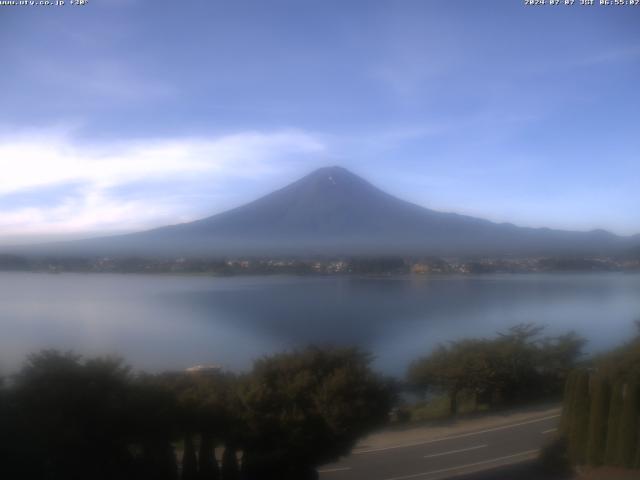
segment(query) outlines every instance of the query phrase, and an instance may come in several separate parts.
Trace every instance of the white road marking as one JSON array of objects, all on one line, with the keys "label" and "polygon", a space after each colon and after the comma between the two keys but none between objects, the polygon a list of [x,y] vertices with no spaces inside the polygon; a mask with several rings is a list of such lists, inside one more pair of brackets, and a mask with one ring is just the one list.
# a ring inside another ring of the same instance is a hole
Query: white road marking
[{"label": "white road marking", "polygon": [[557,428],[551,428],[553,429],[549,429],[541,432],[543,434],[548,434],[553,433],[557,431]]},{"label": "white road marking", "polygon": [[448,472],[461,470],[482,465],[499,462],[536,453],[539,453],[539,450],[530,450],[528,451],[522,452],[515,454],[496,458],[473,463],[426,472],[408,475],[389,478],[384,480],[403,480],[439,474]]},{"label": "white road marking", "polygon": [[435,454],[425,455],[424,458],[431,458],[448,455],[458,453],[470,451],[488,447],[488,446],[489,445],[485,444],[484,445],[480,445],[472,447],[444,452]]},{"label": "white road marking", "polygon": [[338,467],[334,468],[322,469],[318,470],[318,473],[329,473],[342,471],[346,471],[351,470],[351,467]]},{"label": "white road marking", "polygon": [[353,452],[352,455],[358,455],[378,452],[416,446],[451,440],[473,436],[508,429],[540,422],[560,417],[560,414],[557,414],[541,418],[513,424],[496,427],[480,431],[443,437],[435,439],[387,447],[375,448]]}]

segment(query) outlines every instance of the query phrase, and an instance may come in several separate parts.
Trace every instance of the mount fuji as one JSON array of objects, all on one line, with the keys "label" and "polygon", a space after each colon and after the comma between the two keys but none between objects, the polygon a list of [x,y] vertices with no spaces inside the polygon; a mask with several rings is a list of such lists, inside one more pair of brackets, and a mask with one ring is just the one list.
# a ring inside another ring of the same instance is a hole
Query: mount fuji
[{"label": "mount fuji", "polygon": [[611,254],[639,244],[639,237],[621,237],[602,230],[584,232],[522,227],[506,223],[496,223],[478,218],[428,209],[392,196],[344,168],[333,166],[319,169],[283,188],[237,208],[199,220],[131,234],[61,243],[56,246],[58,251],[88,254],[179,255],[188,256],[246,255],[365,254],[478,255]]}]

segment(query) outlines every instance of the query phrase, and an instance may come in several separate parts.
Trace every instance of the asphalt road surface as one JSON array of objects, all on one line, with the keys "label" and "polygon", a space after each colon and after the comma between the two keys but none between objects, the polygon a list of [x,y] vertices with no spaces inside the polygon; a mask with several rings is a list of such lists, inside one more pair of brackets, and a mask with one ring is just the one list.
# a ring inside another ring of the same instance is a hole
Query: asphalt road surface
[{"label": "asphalt road surface", "polygon": [[322,467],[319,471],[321,480],[438,480],[502,467],[531,460],[537,456],[541,447],[550,440],[557,427],[559,415],[551,415],[516,423],[424,441],[406,445],[358,451],[340,462]]}]

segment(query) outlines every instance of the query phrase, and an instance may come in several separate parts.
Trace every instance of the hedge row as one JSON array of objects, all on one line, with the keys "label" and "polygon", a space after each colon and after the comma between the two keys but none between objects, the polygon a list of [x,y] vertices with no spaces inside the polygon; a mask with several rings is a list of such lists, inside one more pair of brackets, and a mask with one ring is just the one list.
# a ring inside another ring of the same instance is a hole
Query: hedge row
[{"label": "hedge row", "polygon": [[624,382],[613,382],[606,375],[584,371],[574,371],[569,376],[566,383],[563,410],[560,426],[561,433],[568,441],[569,457],[574,464],[604,465],[640,469],[640,378]]}]

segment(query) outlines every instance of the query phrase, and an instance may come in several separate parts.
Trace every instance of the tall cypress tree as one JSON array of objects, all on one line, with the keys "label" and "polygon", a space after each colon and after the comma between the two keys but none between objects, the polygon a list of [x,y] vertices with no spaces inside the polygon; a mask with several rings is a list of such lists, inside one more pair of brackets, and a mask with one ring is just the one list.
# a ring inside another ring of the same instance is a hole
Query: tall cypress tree
[{"label": "tall cypress tree", "polygon": [[227,444],[225,447],[222,459],[221,478],[223,480],[239,480],[240,476],[240,470],[238,466],[236,451],[235,447],[231,444]]},{"label": "tall cypress tree", "polygon": [[634,463],[638,438],[638,413],[639,386],[637,380],[635,380],[627,383],[624,393],[622,412],[619,430],[617,464],[624,467],[632,468]]},{"label": "tall cypress tree", "polygon": [[199,468],[198,475],[199,480],[219,480],[220,476],[219,467],[213,451],[213,440],[211,434],[207,433],[202,433],[198,458],[198,464]]},{"label": "tall cypress tree", "polygon": [[575,381],[575,386],[571,410],[569,438],[569,454],[572,461],[577,464],[584,464],[586,459],[587,444],[588,440],[589,416],[589,374],[585,371],[579,373]]},{"label": "tall cypress tree", "polygon": [[562,412],[559,430],[561,435],[567,436],[569,433],[569,429],[571,422],[570,420],[572,412],[572,406],[575,390],[575,382],[578,372],[572,370],[569,374],[565,383]]},{"label": "tall cypress tree", "polygon": [[602,375],[597,375],[592,378],[591,399],[588,439],[587,460],[589,464],[598,466],[603,464],[604,460],[606,447],[607,425],[609,410],[609,404],[611,397],[611,391],[608,379]]},{"label": "tall cypress tree", "polygon": [[191,434],[187,433],[184,440],[184,448],[182,464],[182,480],[197,480],[197,461],[195,449],[192,438]]},{"label": "tall cypress tree", "polygon": [[143,447],[143,453],[139,467],[142,473],[141,478],[151,478],[161,480],[178,480],[178,472],[175,451],[172,445],[165,439],[160,438],[146,441]]},{"label": "tall cypress tree", "polygon": [[616,465],[618,448],[618,442],[620,427],[621,416],[623,405],[623,396],[622,398],[623,385],[621,382],[617,382],[612,386],[611,399],[609,403],[609,413],[607,423],[607,436],[605,456],[604,461],[606,465]]},{"label": "tall cypress tree", "polygon": [[165,451],[163,463],[164,463],[163,467],[162,467],[164,471],[162,475],[156,478],[162,479],[173,480],[178,480],[178,475],[177,462],[175,450],[173,446],[168,442],[166,442],[165,447]]}]

